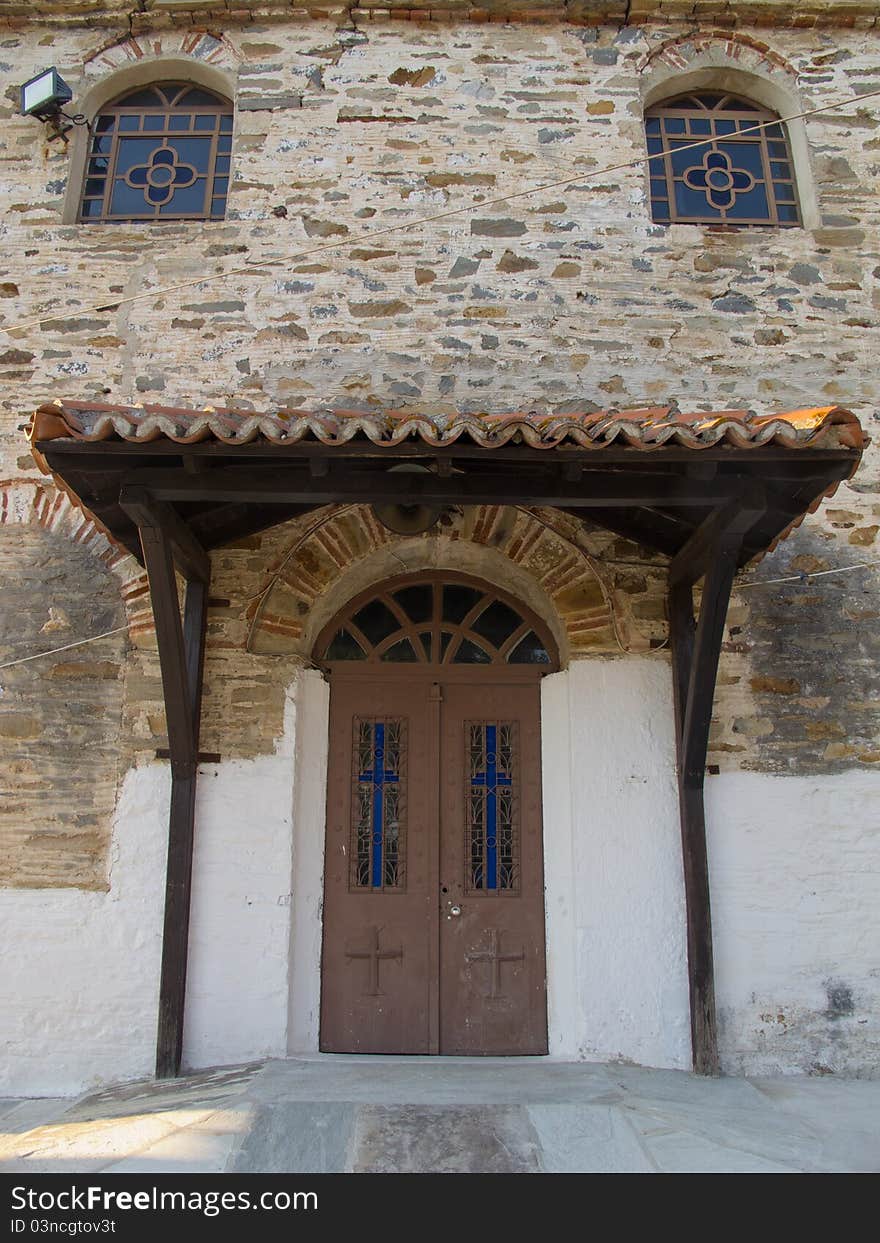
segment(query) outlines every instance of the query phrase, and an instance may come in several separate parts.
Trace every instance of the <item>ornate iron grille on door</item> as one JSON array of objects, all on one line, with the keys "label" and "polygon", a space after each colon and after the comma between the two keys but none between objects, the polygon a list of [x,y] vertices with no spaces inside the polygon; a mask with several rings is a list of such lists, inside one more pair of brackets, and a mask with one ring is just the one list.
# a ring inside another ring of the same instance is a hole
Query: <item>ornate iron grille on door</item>
[{"label": "ornate iron grille on door", "polygon": [[381,891],[405,889],[405,836],[406,721],[399,719],[354,717],[352,817],[350,884],[351,889]]},{"label": "ornate iron grille on door", "polygon": [[466,722],[469,769],[465,855],[467,865],[466,890],[473,893],[498,892],[516,893],[519,889],[519,852],[516,778],[517,756],[517,722]]}]

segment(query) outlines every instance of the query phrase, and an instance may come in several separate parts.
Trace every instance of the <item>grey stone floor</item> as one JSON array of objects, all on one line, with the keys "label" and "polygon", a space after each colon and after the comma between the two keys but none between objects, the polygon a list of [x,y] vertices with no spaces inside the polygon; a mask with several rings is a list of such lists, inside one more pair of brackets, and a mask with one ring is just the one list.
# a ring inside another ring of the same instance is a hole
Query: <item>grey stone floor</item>
[{"label": "grey stone floor", "polygon": [[274,1061],[198,1073],[172,1082],[127,1083],[76,1099],[0,1099],[0,1173],[423,1172],[877,1172],[880,1168],[880,1081],[829,1078],[703,1079],[684,1073],[610,1064],[560,1063],[532,1059],[353,1058],[327,1055]]}]

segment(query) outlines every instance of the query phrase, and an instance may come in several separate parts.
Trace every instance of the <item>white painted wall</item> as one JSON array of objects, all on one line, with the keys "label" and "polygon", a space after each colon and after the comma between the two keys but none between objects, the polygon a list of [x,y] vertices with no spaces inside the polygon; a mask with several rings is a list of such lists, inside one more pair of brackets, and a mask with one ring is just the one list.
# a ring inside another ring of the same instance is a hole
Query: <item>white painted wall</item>
[{"label": "white painted wall", "polygon": [[707,778],[706,794],[720,1048],[723,1068],[730,1073],[770,1074],[800,1072],[877,1075],[880,1069],[880,774],[853,770],[834,776],[804,777],[743,773]]},{"label": "white painted wall", "polygon": [[112,836],[110,892],[99,893],[68,890],[0,890],[0,1095],[72,1094],[104,1081],[150,1075],[154,1067],[170,776],[167,765],[152,764],[129,772],[123,782]]},{"label": "white painted wall", "polygon": [[285,703],[284,728],[273,755],[201,767],[198,781],[183,1061],[185,1066],[201,1067],[285,1054],[287,1045],[294,758],[299,719],[297,682],[289,689]]},{"label": "white painted wall", "polygon": [[680,848],[669,665],[659,658],[576,661],[566,671],[545,679],[542,697],[550,1051],[557,1056],[593,1060],[626,1060],[659,1067],[688,1068],[690,1064],[683,883]]},{"label": "white painted wall", "polygon": [[323,871],[325,842],[329,709],[329,687],[318,672],[305,669],[300,676],[297,687],[300,726],[297,734],[294,800],[294,824],[291,939],[290,944],[291,983],[289,999],[288,1052],[315,1052],[319,1046],[320,970],[322,935]]},{"label": "white painted wall", "polygon": [[[618,1060],[685,1069],[690,1065],[683,901],[669,669],[661,657],[576,662],[541,686],[550,1053],[562,1059]],[[880,855],[878,776],[854,771],[832,777],[792,777],[745,773],[708,779],[707,807],[722,1064],[729,1073],[812,1071],[868,1074],[880,1064],[880,909],[876,900]],[[329,688],[317,673],[303,670],[289,693],[284,732],[273,755],[203,769],[198,795],[185,1061],[192,1068],[317,1049]],[[98,1083],[150,1075],[153,1066],[160,956],[169,777],[166,765],[151,764],[126,774],[114,826],[109,893],[44,890],[1,890],[0,1094],[75,1093]]]}]

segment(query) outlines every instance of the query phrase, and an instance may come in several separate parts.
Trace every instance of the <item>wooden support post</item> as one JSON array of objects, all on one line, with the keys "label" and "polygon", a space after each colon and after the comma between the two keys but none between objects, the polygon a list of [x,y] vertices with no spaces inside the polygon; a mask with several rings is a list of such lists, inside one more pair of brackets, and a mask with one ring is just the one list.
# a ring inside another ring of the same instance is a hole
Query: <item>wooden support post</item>
[{"label": "wooden support post", "polygon": [[[162,964],[161,968],[156,1065],[156,1078],[172,1078],[179,1073],[182,1051],[192,869],[193,837],[201,700],[210,564],[208,556],[174,512],[154,504],[148,495],[122,494],[121,502],[137,523],[149,581],[158,645],[169,743],[172,783],[171,787]],[[174,565],[175,554],[187,580],[182,624]]]},{"label": "wooden support post", "polygon": [[[728,604],[743,536],[764,512],[763,499],[757,493],[720,508],[701,526],[670,566],[669,604],[682,852],[686,905],[688,969],[693,1066],[696,1073],[710,1075],[719,1074],[710,894],[705,823],[704,792],[705,764],[718,664]],[[693,607],[693,583],[700,574],[705,574],[699,620],[695,621]]]}]

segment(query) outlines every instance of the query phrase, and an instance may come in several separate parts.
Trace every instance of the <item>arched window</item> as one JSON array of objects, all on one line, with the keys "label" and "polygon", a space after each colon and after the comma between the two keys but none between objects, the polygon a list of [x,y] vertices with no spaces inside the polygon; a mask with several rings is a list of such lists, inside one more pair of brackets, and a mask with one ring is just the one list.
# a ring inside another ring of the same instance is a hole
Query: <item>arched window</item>
[{"label": "arched window", "polygon": [[319,637],[315,651],[317,658],[327,662],[360,661],[371,663],[408,663],[537,666],[548,672],[558,667],[554,642],[542,622],[516,601],[496,589],[466,576],[419,575],[390,581],[384,590],[358,597]]},{"label": "arched window", "polygon": [[649,162],[652,217],[657,222],[789,227],[802,224],[791,153],[785,128],[774,113],[731,94],[700,92],[668,100],[645,111],[645,122],[648,153],[659,157]]},{"label": "arched window", "polygon": [[233,119],[232,104],[213,93],[189,83],[160,83],[137,90],[106,107],[94,118],[79,216],[84,222],[145,221],[172,219],[223,219],[229,183]]}]

